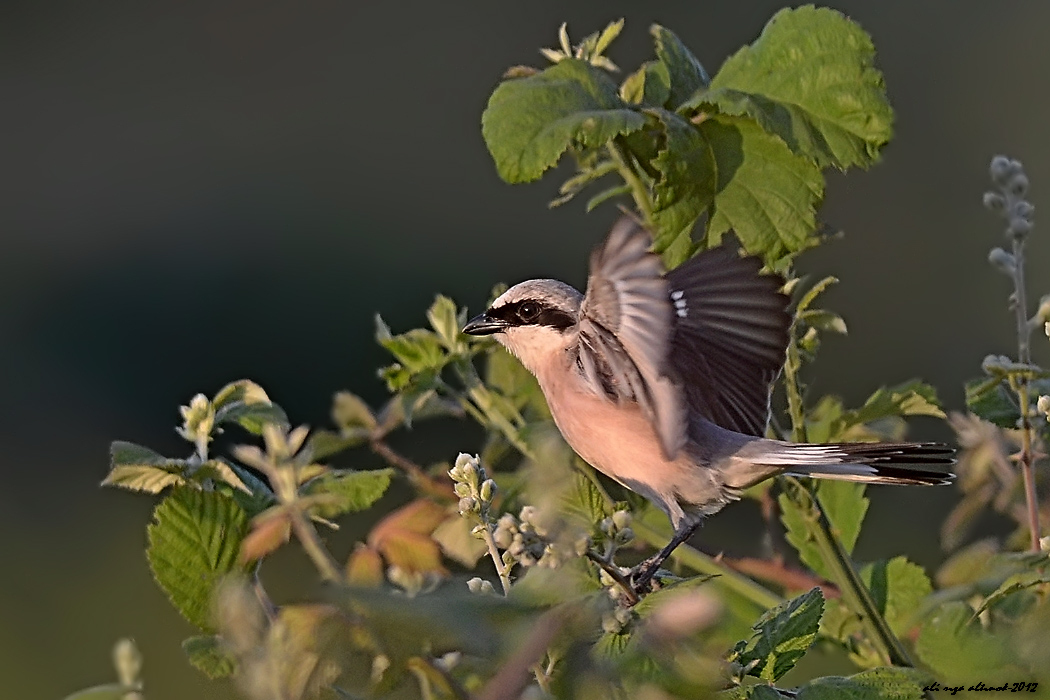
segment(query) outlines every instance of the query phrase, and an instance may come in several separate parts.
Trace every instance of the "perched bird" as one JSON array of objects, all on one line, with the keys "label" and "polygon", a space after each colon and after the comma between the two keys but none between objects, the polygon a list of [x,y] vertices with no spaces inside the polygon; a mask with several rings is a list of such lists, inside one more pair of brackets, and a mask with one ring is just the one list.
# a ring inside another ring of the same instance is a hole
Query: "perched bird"
[{"label": "perched bird", "polygon": [[555,422],[568,444],[590,465],[654,503],[668,515],[676,533],[666,548],[634,569],[633,584],[643,591],[665,558],[694,532],[704,516],[717,512],[751,486],[779,474],[890,484],[943,484],[953,477],[945,469],[954,462],[952,448],[936,443],[868,443],[798,444],[765,438],[771,383],[783,367],[792,320],[781,276],[760,273],[760,259],[740,256],[727,235],[721,246],[704,251],[673,270],[665,271],[660,257],[650,252],[651,235],[626,215],[615,224],[603,245],[592,253],[586,295],[554,279],[527,280],[510,288],[462,329],[473,336],[491,334],[537,378]]}]

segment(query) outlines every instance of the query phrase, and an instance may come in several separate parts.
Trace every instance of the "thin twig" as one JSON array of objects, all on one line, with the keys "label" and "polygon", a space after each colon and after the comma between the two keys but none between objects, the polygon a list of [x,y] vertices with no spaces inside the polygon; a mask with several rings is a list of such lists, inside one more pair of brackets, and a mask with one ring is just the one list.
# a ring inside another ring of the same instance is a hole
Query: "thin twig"
[{"label": "thin twig", "polygon": [[388,463],[404,472],[412,484],[429,495],[447,499],[452,497],[451,490],[447,483],[443,483],[432,477],[418,464],[392,448],[382,437],[375,437],[370,442],[370,447],[374,453],[382,458]]},{"label": "thin twig", "polygon": [[296,535],[304,549],[315,565],[324,580],[338,583],[342,578],[339,566],[323,544],[314,527],[303,515],[299,509],[292,509],[291,523]]},{"label": "thin twig", "polygon": [[489,681],[478,695],[478,700],[513,700],[520,696],[530,678],[530,670],[540,659],[560,633],[572,614],[572,609],[563,605],[550,610],[539,618],[525,640]]},{"label": "thin twig", "polygon": [[623,575],[616,566],[589,549],[586,554],[587,558],[594,562],[613,579],[624,592],[630,606],[637,604],[640,599],[630,582]]},{"label": "thin twig", "polygon": [[825,598],[837,598],[841,597],[841,592],[836,585],[822,578],[801,570],[786,566],[782,561],[776,561],[747,557],[737,558],[719,557],[718,560],[734,570],[752,577],[777,584],[788,590],[808,590],[814,587],[820,588]]},{"label": "thin twig", "polygon": [[[1040,535],[1039,510],[1036,491],[1032,445],[1033,427],[1031,423],[1029,397],[1029,385],[1027,377],[1020,377],[1017,386],[1021,418],[1022,446],[1019,460],[1025,488],[1030,534],[1030,546],[1033,552],[1040,551]],[[1015,313],[1017,325],[1018,347],[1018,361],[1023,364],[1031,364],[1030,345],[1030,327],[1028,323],[1026,291],[1024,269],[1024,237],[1013,236],[1013,245],[1014,265],[1013,278],[1015,289]]]},{"label": "thin twig", "polygon": [[493,536],[492,532],[488,523],[482,523],[483,532],[482,532],[490,557],[494,564],[502,586],[504,596],[509,595],[511,584],[508,567],[504,562],[499,552]]}]

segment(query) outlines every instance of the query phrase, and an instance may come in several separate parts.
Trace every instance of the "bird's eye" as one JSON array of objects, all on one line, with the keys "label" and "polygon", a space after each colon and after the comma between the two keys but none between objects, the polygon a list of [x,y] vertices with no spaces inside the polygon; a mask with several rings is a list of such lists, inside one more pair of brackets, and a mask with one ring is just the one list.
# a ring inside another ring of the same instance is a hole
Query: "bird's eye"
[{"label": "bird's eye", "polygon": [[518,310],[518,316],[523,322],[528,323],[534,322],[539,315],[540,311],[539,305],[533,302],[526,302],[521,304]]}]

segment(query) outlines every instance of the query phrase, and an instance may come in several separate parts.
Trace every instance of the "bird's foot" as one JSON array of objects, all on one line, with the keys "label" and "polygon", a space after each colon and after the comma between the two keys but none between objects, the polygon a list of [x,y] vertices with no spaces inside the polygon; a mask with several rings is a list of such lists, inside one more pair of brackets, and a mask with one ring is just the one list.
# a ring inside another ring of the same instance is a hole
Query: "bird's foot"
[{"label": "bird's foot", "polygon": [[652,591],[653,580],[663,562],[663,558],[657,555],[649,558],[636,565],[631,571],[628,577],[629,582],[637,595],[642,596]]}]

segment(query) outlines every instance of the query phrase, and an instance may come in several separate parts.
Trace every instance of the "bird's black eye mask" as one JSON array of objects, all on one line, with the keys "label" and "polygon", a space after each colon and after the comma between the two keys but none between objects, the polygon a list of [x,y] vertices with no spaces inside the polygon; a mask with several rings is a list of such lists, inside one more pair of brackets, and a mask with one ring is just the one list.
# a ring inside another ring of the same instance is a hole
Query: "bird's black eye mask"
[{"label": "bird's black eye mask", "polygon": [[576,319],[570,314],[564,311],[533,300],[523,300],[505,304],[497,308],[491,308],[485,314],[491,320],[504,322],[509,326],[520,326],[533,325],[550,327],[560,331],[568,329],[576,324]]}]

